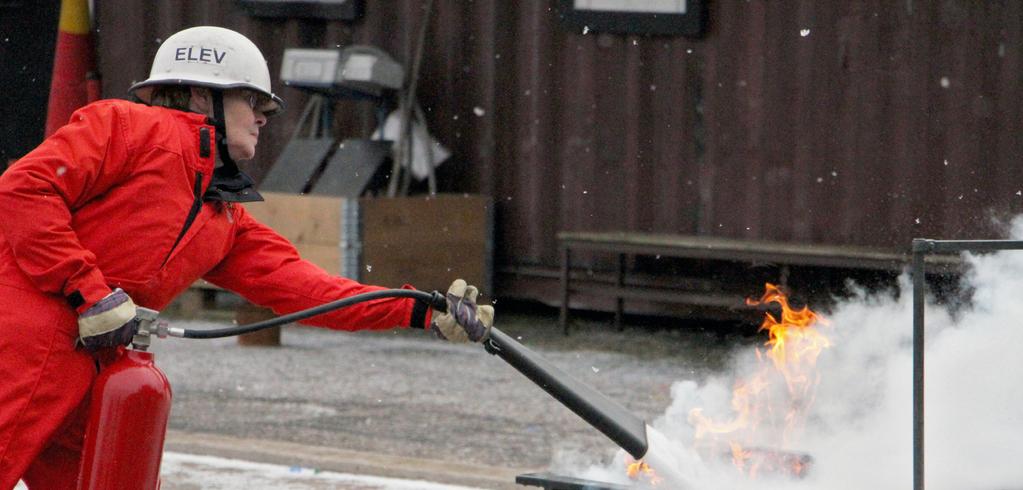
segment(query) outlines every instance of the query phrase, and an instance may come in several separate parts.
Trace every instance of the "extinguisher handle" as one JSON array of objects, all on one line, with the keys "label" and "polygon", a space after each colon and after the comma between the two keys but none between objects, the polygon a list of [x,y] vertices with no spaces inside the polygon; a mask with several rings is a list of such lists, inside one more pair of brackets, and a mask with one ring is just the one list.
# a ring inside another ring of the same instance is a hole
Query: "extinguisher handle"
[{"label": "extinguisher handle", "polygon": [[135,350],[146,351],[150,344],[150,340],[156,329],[153,324],[155,323],[159,315],[158,311],[143,307],[137,307],[136,310],[137,329],[131,343]]},{"label": "extinguisher handle", "polygon": [[136,307],[136,317],[142,322],[148,322],[150,323],[156,320],[159,314],[158,311],[143,307]]}]

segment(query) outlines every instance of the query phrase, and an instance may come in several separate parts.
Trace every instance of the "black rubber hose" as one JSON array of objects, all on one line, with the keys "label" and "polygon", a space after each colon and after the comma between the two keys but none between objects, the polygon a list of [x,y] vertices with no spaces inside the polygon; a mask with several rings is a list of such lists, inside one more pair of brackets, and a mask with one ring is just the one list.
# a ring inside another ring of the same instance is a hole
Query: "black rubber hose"
[{"label": "black rubber hose", "polygon": [[[588,385],[576,380],[492,326],[489,337],[484,342],[485,349],[508,363],[550,394],[557,400],[607,436],[637,459],[642,459],[648,449],[645,422]],[[384,298],[404,297],[419,300],[440,311],[447,311],[447,302],[442,293],[400,289],[387,289],[356,295],[312,308],[268,320],[240,326],[208,330],[182,330],[181,337],[206,339],[234,336],[296,321],[363,302]]]},{"label": "black rubber hose", "polygon": [[386,289],[352,296],[311,308],[267,320],[244,325],[219,329],[200,330],[192,329],[185,329],[180,337],[202,339],[220,338],[240,335],[297,321],[360,303],[385,298],[395,298],[399,297],[412,298],[427,303],[430,307],[445,312],[447,308],[447,302],[444,296],[436,291],[430,292],[404,289]]}]

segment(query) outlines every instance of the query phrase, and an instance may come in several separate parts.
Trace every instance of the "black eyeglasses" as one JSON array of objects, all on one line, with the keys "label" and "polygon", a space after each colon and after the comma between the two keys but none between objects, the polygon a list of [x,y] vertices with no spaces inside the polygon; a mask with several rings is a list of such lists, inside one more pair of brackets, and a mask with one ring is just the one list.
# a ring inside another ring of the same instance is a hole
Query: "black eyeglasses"
[{"label": "black eyeglasses", "polygon": [[269,99],[263,95],[249,90],[244,90],[239,92],[239,96],[246,101],[247,105],[254,111],[259,111],[259,107],[264,107],[267,103]]}]

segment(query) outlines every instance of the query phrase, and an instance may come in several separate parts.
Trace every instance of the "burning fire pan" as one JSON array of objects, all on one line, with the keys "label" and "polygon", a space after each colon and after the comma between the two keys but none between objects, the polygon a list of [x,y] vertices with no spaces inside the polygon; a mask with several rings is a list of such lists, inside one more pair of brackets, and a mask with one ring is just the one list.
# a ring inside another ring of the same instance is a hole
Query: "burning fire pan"
[{"label": "burning fire pan", "polygon": [[[752,472],[763,475],[787,476],[791,478],[798,479],[805,477],[813,462],[813,458],[809,454],[784,451],[768,448],[746,448],[744,452],[745,464],[757,468]],[[592,480],[582,479],[546,472],[520,474],[516,478],[516,483],[523,486],[541,487],[545,490],[628,490],[629,486]],[[736,456],[731,454],[723,454],[722,459],[728,461]]]},{"label": "burning fire pan", "polygon": [[743,467],[745,471],[753,476],[757,474],[769,474],[779,476],[786,476],[797,479],[804,478],[812,467],[814,461],[812,456],[808,454],[761,447],[742,448],[741,455],[731,453],[722,455],[722,459],[726,460],[731,459],[734,463],[741,458],[741,465],[737,465]]},{"label": "burning fire pan", "polygon": [[[765,475],[785,476],[797,479],[804,478],[813,462],[813,457],[808,454],[767,448],[750,448],[745,450],[745,457],[759,468],[757,473]],[[514,482],[527,487],[539,487],[545,490],[628,490],[628,486],[611,483],[568,477],[547,472],[540,473],[527,473],[517,476]],[[734,456],[732,454],[722,455],[722,459],[728,459]]]},{"label": "burning fire pan", "polygon": [[[699,464],[699,458],[678,450],[666,436],[648,425],[645,421],[588,385],[572,377],[496,328],[492,328],[489,337],[483,344],[486,350],[506,362],[614,442],[637,461],[640,468],[646,467],[654,469],[651,478],[668,482],[679,488],[692,488],[694,483],[683,472],[685,467]],[[798,310],[789,308],[787,299],[777,286],[767,284],[767,291],[759,301],[746,300],[750,305],[776,303],[782,307],[781,321],[769,313],[760,329],[770,331],[772,350],[766,354],[775,364],[789,362],[784,345],[799,341],[815,347],[807,351],[813,355],[804,355],[803,350],[792,361],[795,366],[813,366],[817,353],[829,346],[828,339],[807,328],[819,319],[818,315],[806,307]],[[726,455],[740,471],[752,477],[762,474],[778,474],[798,478],[804,477],[814,461],[809,455],[767,448],[743,448],[733,440],[730,453]],[[521,484],[539,484],[545,488],[585,489],[618,488],[605,483],[584,481],[545,473],[521,475],[516,481]],[[727,433],[708,418],[705,429],[709,433]]]}]

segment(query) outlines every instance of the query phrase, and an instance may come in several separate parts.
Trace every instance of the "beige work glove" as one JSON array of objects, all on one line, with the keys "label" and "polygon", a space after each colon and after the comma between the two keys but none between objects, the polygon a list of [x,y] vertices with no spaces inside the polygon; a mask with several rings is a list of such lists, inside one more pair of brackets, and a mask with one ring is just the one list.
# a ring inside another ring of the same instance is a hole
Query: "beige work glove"
[{"label": "beige work glove", "polygon": [[462,279],[456,279],[449,288],[446,297],[448,308],[448,312],[433,311],[431,329],[440,337],[452,342],[482,342],[488,337],[494,320],[494,308],[488,305],[478,306],[476,302],[479,293],[476,287],[469,285]]},{"label": "beige work glove", "polygon": [[136,316],[136,306],[128,295],[122,289],[118,288],[84,311],[78,318],[79,334],[79,343],[89,351],[94,351],[105,348],[129,344],[139,327],[139,322]]}]

